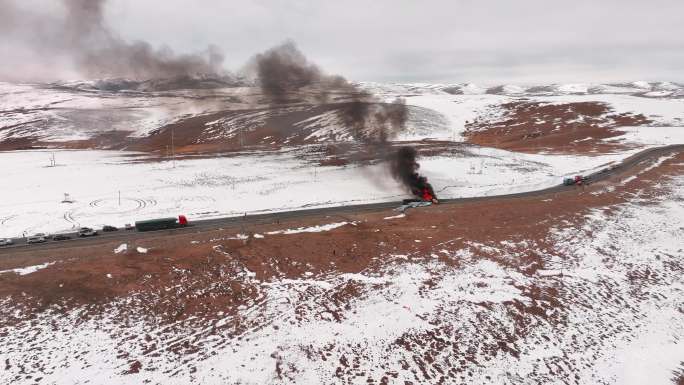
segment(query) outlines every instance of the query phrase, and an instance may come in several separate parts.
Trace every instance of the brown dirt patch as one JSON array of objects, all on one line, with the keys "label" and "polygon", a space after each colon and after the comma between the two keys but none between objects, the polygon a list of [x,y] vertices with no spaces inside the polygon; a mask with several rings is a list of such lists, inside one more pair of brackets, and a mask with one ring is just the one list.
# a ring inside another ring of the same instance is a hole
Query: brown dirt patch
[{"label": "brown dirt patch", "polygon": [[[0,297],[9,296],[38,311],[54,304],[66,306],[103,303],[135,293],[155,293],[152,297],[175,285],[188,272],[184,290],[165,296],[165,301],[151,299],[146,305],[153,314],[166,314],[169,320],[200,314],[208,315],[219,309],[231,308],[255,297],[254,287],[242,279],[241,272],[250,271],[261,281],[301,277],[309,273],[318,276],[334,273],[356,273],[382,264],[382,256],[396,254],[428,255],[437,245],[448,242],[450,249],[456,250],[468,247],[473,242],[486,244],[503,240],[534,240],[535,249],[519,250],[524,257],[512,259],[495,255],[481,254],[503,265],[531,274],[544,264],[539,252],[554,246],[542,243],[551,227],[579,221],[589,208],[623,202],[636,188],[646,189],[641,198],[659,194],[644,188],[662,181],[663,175],[677,175],[683,172],[684,155],[680,154],[624,185],[613,185],[624,179],[624,175],[617,175],[606,181],[545,196],[480,201],[468,203],[438,205],[408,212],[406,218],[391,220],[382,219],[397,214],[393,211],[289,220],[278,223],[240,226],[198,233],[179,233],[172,237],[159,234],[129,244],[128,252],[119,254],[113,252],[120,242],[94,246],[66,248],[55,251],[20,251],[0,261],[0,270],[54,261],[58,263],[28,275],[0,274]],[[337,222],[357,222],[328,232],[267,235],[269,231]],[[214,287],[199,297],[184,297],[183,293],[209,286]],[[149,253],[141,254],[134,250],[138,246],[148,247]],[[247,239],[232,239],[239,233],[248,234]],[[612,193],[599,193],[609,186],[616,188]],[[645,163],[629,173],[637,172],[651,163]],[[445,258],[444,263],[458,263]],[[267,234],[263,238],[253,234]]]},{"label": "brown dirt patch", "polygon": [[559,104],[551,104],[527,101],[517,101],[501,105],[505,112],[503,118],[492,121],[485,118],[477,119],[467,125],[466,137],[468,141],[479,145],[530,153],[542,152],[583,154],[595,152],[602,153],[626,149],[625,144],[606,142],[602,140],[623,134],[617,128],[624,126],[639,126],[651,123],[646,117],[640,114],[615,114],[607,104],[596,102],[583,102]]},{"label": "brown dirt patch", "polygon": [[[310,134],[322,127],[310,123],[305,129],[300,123],[322,114],[334,112],[344,107],[345,103],[319,105],[295,104],[263,108],[225,111],[183,119],[175,123],[164,126],[154,131],[149,137],[136,140],[127,145],[127,149],[149,152],[164,152],[171,143],[172,130],[177,154],[237,151],[262,146],[268,146],[275,148],[285,145],[291,146],[318,143],[318,138],[309,138]],[[331,135],[328,140],[332,142],[339,139]],[[220,119],[221,123],[213,123]]]},{"label": "brown dirt patch", "polygon": [[[180,370],[194,370],[191,359],[203,359],[213,350],[201,351],[208,343],[215,350],[243,340],[244,330],[275,328],[268,309],[273,306],[263,288],[269,282],[321,280],[344,273],[370,274],[387,268],[387,262],[402,254],[407,262],[422,263],[433,260],[458,268],[462,262],[452,255],[467,248],[475,253],[473,258],[490,260],[528,277],[545,268],[545,254],[555,253],[548,236],[552,228],[579,228],[590,209],[624,203],[637,194],[643,204],[665,192],[666,179],[684,173],[684,154],[679,154],[648,171],[653,162],[645,162],[623,174],[601,182],[545,195],[441,205],[408,211],[404,218],[383,219],[398,214],[390,210],[344,215],[318,216],[265,223],[237,225],[209,231],[168,234],[161,233],[130,242],[127,253],[114,254],[117,243],[52,250],[25,250],[0,259],[0,271],[55,260],[51,266],[28,275],[0,274],[0,297],[7,306],[0,307],[0,338],[10,325],[26,324],[46,311],[54,322],[65,322],[58,316],[78,308],[80,319],[67,322],[84,322],[111,313],[118,318],[102,321],[127,326],[130,319],[147,321],[151,334],[126,335],[126,327],[114,326],[126,341],[132,340],[139,351],[118,350],[122,373],[152,370],[149,358],[168,352]],[[503,304],[505,319],[513,325],[508,329],[485,317],[476,320],[497,337],[462,346],[463,336],[456,325],[436,322],[434,329],[401,335],[392,342],[392,349],[406,352],[402,367],[415,373],[417,383],[442,378],[444,383],[467,380],[473,367],[488,365],[484,359],[505,355],[517,358],[520,354],[518,343],[540,322],[566,329],[568,325],[558,300],[560,287],[518,286],[527,303],[515,300]],[[307,284],[284,297],[295,315],[286,319],[292,325],[315,318],[340,323],[354,311],[353,305],[364,292],[376,286],[349,281],[323,290]],[[308,358],[340,362],[336,374],[347,381],[366,374],[360,369],[365,358],[333,345],[320,349],[302,346]],[[344,221],[353,223],[325,233],[268,234],[273,231]],[[276,351],[272,356],[278,377],[296,379],[295,370]],[[506,253],[489,252],[487,247],[473,248],[473,244],[489,245],[510,242]],[[430,290],[441,277],[430,276],[422,283],[422,290]],[[634,279],[646,279],[649,273],[639,270]],[[397,375],[389,369],[381,383]],[[136,252],[137,245],[148,249],[147,253]],[[627,176],[638,173],[638,178],[625,182]],[[240,313],[240,309],[250,309],[251,316]],[[482,308],[498,305],[479,303]],[[455,361],[444,361],[445,354]]]}]

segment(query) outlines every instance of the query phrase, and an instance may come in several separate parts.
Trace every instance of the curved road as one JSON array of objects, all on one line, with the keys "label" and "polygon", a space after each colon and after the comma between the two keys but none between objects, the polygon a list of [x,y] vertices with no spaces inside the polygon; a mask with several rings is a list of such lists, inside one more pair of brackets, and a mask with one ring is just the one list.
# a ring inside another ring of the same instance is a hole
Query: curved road
[{"label": "curved road", "polygon": [[[146,232],[139,232],[132,230],[120,230],[116,232],[104,233],[96,237],[84,238],[77,238],[75,233],[69,234],[73,239],[62,241],[50,241],[40,244],[26,244],[23,238],[13,239],[15,245],[0,247],[0,255],[5,255],[32,250],[42,250],[76,246],[89,246],[119,240],[131,240],[144,238],[150,235],[158,235],[165,233],[169,235],[180,232],[200,232],[214,230],[224,227],[235,227],[241,225],[249,225],[267,223],[273,223],[281,220],[326,215],[336,215],[351,213],[381,211],[398,207],[400,202],[385,202],[379,203],[309,209],[281,212],[193,221],[191,226],[184,228]],[[645,150],[625,159],[619,164],[587,176],[590,184],[616,175],[621,174],[643,162],[672,153],[684,151],[684,145],[669,145],[671,146],[658,147]],[[451,204],[500,199],[507,199],[540,196],[572,189],[573,186],[558,185],[544,189],[526,192],[490,196],[448,199],[440,200],[440,204]]]}]

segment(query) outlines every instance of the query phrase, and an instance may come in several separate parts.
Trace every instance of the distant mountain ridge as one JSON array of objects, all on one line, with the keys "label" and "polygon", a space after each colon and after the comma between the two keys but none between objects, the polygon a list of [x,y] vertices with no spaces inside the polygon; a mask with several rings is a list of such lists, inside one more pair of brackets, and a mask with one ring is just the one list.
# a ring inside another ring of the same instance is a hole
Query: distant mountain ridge
[{"label": "distant mountain ridge", "polygon": [[645,97],[657,97],[684,98],[684,84],[672,82],[653,82],[636,81],[621,83],[565,83],[520,85],[504,84],[493,86],[482,86],[472,83],[430,84],[422,84],[418,83],[410,84],[395,83],[391,84],[383,84],[370,82],[358,83],[365,89],[386,92],[426,93],[434,94],[445,93],[453,95],[473,95],[482,94],[524,96],[582,95],[601,94],[621,94]]},{"label": "distant mountain ridge", "polygon": [[230,75],[213,75],[202,74],[192,76],[186,75],[169,78],[152,79],[144,80],[136,80],[120,78],[114,78],[85,81],[61,82],[50,83],[50,87],[84,91],[93,91],[116,92],[127,91],[150,92],[168,91],[188,89],[188,90],[230,88],[233,87],[254,86],[254,82],[240,76]]}]

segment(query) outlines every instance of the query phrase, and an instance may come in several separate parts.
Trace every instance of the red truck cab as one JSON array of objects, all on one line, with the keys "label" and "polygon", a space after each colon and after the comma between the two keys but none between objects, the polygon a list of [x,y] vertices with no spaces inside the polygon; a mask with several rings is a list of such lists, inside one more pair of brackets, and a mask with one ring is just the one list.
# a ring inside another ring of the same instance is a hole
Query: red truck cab
[{"label": "red truck cab", "polygon": [[179,215],[178,220],[178,225],[182,227],[184,227],[188,225],[188,221],[185,215]]}]

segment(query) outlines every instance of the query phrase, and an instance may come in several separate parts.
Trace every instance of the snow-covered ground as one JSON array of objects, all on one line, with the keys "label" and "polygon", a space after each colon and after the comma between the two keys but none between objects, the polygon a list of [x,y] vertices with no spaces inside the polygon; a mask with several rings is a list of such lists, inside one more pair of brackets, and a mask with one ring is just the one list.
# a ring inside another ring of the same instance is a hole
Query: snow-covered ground
[{"label": "snow-covered ground", "polygon": [[[81,226],[100,227],[105,224],[119,226],[139,220],[185,214],[190,220],[264,212],[399,200],[408,194],[390,177],[384,164],[365,166],[320,166],[307,154],[305,147],[274,152],[233,154],[227,157],[179,160],[160,162],[145,162],[145,154],[110,151],[30,151],[0,152],[0,164],[8,166],[3,168],[3,182],[6,187],[0,194],[0,237],[13,237],[40,232],[52,233],[71,230]],[[559,184],[564,176],[588,173],[626,157],[629,153],[598,156],[531,155],[485,148],[473,147],[449,156],[426,157],[420,160],[422,173],[428,176],[440,198],[467,197],[528,191]],[[50,158],[54,154],[57,166],[50,167]],[[72,202],[65,204],[65,193]]]},{"label": "snow-covered ground", "polygon": [[[684,206],[674,203],[682,198],[684,179],[680,177],[673,183],[677,186],[673,195],[661,197],[652,207],[629,203],[591,212],[580,231],[573,227],[557,230],[551,235],[557,247],[548,257],[551,269],[529,277],[492,260],[472,259],[470,249],[461,250],[449,257],[459,261],[457,269],[434,260],[418,264],[404,263],[404,256],[388,257],[384,273],[372,276],[354,275],[368,291],[347,313],[342,322],[314,319],[291,324],[294,316],[283,309],[272,323],[278,327],[260,329],[243,336],[246,343],[236,343],[224,353],[201,364],[202,382],[225,381],[268,383],[275,375],[261,360],[252,360],[278,350],[282,368],[292,368],[293,383],[326,383],[335,380],[333,374],[340,363],[334,359],[321,360],[309,351],[329,351],[357,365],[351,371],[368,378],[379,378],[388,372],[398,373],[399,383],[421,379],[426,383],[436,383],[445,370],[468,356],[469,384],[504,383],[560,383],[567,375],[577,379],[579,384],[620,384],[669,383],[684,354],[684,322],[679,309],[684,286],[676,264],[684,257],[679,239],[684,221]],[[532,302],[546,309],[548,318],[563,320],[559,326],[532,316],[536,320],[516,323],[505,309]],[[505,344],[514,354],[489,355],[486,345],[496,343],[520,327],[528,327],[525,335]],[[525,288],[559,288],[558,307],[538,303]],[[481,248],[500,258],[515,258],[515,242],[496,244],[472,244],[473,249]],[[353,277],[344,275],[319,284],[301,280],[312,292],[325,292],[327,288],[342,285]],[[305,288],[270,284],[269,294],[273,303]],[[427,355],[433,359],[420,365],[428,368],[421,373],[404,369],[400,363]],[[427,339],[428,343],[412,346],[408,351],[391,343],[407,335]],[[221,362],[233,362],[231,369],[209,371],[210,367],[219,368]],[[627,278],[645,272],[644,279]]]},{"label": "snow-covered ground", "polygon": [[[455,248],[455,235],[425,253],[376,255],[377,264],[352,275],[331,270],[318,275],[307,268],[300,278],[259,280],[252,270],[220,270],[220,280],[211,274],[211,283],[246,283],[257,292],[229,316],[207,319],[191,317],[171,325],[158,323],[158,314],[134,311],[147,299],[143,290],[103,303],[99,313],[89,304],[66,310],[56,303],[27,315],[11,295],[0,299],[0,308],[20,320],[0,332],[1,383],[34,382],[65,384],[99,382],[114,384],[163,383],[317,384],[338,382],[377,383],[384,375],[390,383],[525,383],[631,384],[672,382],[675,370],[682,370],[684,327],[681,300],[684,288],[681,275],[684,181],[681,175],[661,181],[672,189],[646,200],[631,192],[624,202],[588,210],[577,223],[552,228],[544,238],[476,242],[459,240],[466,246]],[[118,225],[155,217],[187,215],[190,220],[274,211],[399,200],[407,194],[389,175],[384,165],[320,166],[320,153],[312,152],[313,145],[270,151],[235,153],[220,157],[157,162],[138,152],[46,150],[0,152],[0,237],[72,230],[79,226]],[[498,113],[497,106],[520,97],[549,103],[597,101],[609,104],[617,112],[642,113],[655,123],[650,127],[625,127],[625,134],[613,139],[648,147],[684,142],[682,86],[670,84],[635,83],[620,85],[554,85],[535,90],[515,85],[488,89],[474,85],[366,85],[388,101],[400,95],[413,107],[407,130],[398,139],[435,138],[461,142],[467,120]],[[44,136],[53,139],[89,138],[90,131],[132,122],[135,135],[142,136],[170,119],[207,111],[183,97],[102,95],[0,84],[0,138],[22,133],[8,128],[29,118],[56,122]],[[565,176],[589,173],[629,156],[637,150],[597,156],[526,154],[465,145],[418,160],[440,197],[467,197],[527,191],[557,185]],[[128,120],[81,120],[90,124],[77,128],[59,110],[109,110],[125,107],[122,102],[132,103],[136,116]],[[252,237],[264,239],[363,227],[355,222],[334,220],[317,225],[262,232]],[[0,277],[27,279],[61,266],[63,260],[1,270]],[[138,258],[154,255],[155,247],[125,243],[106,250],[116,255]],[[184,296],[205,295],[207,286],[194,287],[180,278],[158,295],[165,301],[167,291],[178,291]],[[531,253],[539,254],[543,268],[519,264]],[[335,298],[350,286],[355,290],[352,300],[336,302]],[[429,233],[417,232],[408,241],[425,246]],[[212,250],[226,255],[225,261],[239,261],[217,244]],[[237,318],[243,327],[237,336],[228,325]],[[385,216],[387,223],[396,224],[405,215]],[[175,350],[187,343],[194,348],[179,354]],[[247,240],[250,235],[238,233],[233,239]],[[105,270],[100,279],[117,279]],[[649,168],[672,159],[664,156]],[[53,153],[57,166],[49,167]]]},{"label": "snow-covered ground", "polygon": [[664,126],[660,127],[621,127],[620,130],[625,134],[605,140],[610,141],[619,141],[624,143],[637,144],[651,146],[660,146],[672,144],[684,144],[684,126]]},{"label": "snow-covered ground", "polygon": [[0,274],[7,273],[14,273],[20,275],[25,275],[30,274],[50,266],[54,264],[54,262],[49,262],[38,265],[28,266],[26,267],[7,270],[0,271]]},{"label": "snow-covered ground", "polygon": [[[132,137],[145,137],[159,128],[182,119],[209,113],[234,109],[250,109],[258,106],[265,107],[258,89],[253,87],[239,87],[208,90],[179,90],[164,92],[112,92],[40,85],[0,83],[0,141],[23,138],[36,138],[53,143],[75,140],[87,140],[105,132],[128,131]],[[549,103],[600,102],[609,105],[617,113],[643,114],[657,125],[684,126],[684,86],[672,83],[654,83],[636,82],[616,85],[592,84],[560,84],[540,86],[515,86],[509,85],[487,88],[471,84],[393,84],[359,83],[360,87],[388,102],[400,97],[410,106],[406,131],[399,135],[398,140],[414,140],[426,138],[461,141],[466,124],[476,118],[497,117],[502,111],[501,104],[522,99]],[[303,128],[308,124],[317,124],[318,133],[311,134],[328,136],[339,131],[338,120],[329,112],[297,123]],[[251,124],[260,121],[262,112],[252,112],[227,119],[232,124]],[[216,138],[220,133],[211,132],[216,128],[209,124],[206,133],[201,140]]]},{"label": "snow-covered ground", "polygon": [[[599,102],[607,105],[617,114],[627,113],[644,115],[656,126],[665,126],[684,127],[684,87],[674,86],[683,95],[676,97],[668,97],[650,98],[636,93],[635,89],[628,87],[577,85],[563,85],[549,86],[549,91],[544,93],[526,92],[524,88],[517,87],[514,92],[505,92],[494,94],[479,92],[470,92],[475,89],[473,85],[467,85],[465,93],[456,95],[443,91],[451,86],[445,85],[422,86],[408,85],[396,85],[392,86],[369,83],[362,85],[367,89],[382,96],[388,102],[401,95],[408,105],[420,107],[437,112],[443,117],[444,121],[437,125],[433,124],[438,119],[432,119],[433,130],[430,134],[410,129],[419,124],[419,119],[409,120],[407,132],[399,137],[404,140],[414,140],[423,137],[445,140],[462,141],[467,123],[477,118],[484,120],[501,118],[503,111],[500,105],[524,98],[527,102],[556,103]],[[586,89],[596,89],[597,93],[590,93]]]},{"label": "snow-covered ground", "polygon": [[564,103],[587,102],[599,102],[604,103],[612,108],[617,114],[630,113],[642,114],[654,122],[653,124],[659,126],[684,126],[684,98],[646,98],[629,95],[611,94],[598,94],[596,95],[572,95],[550,96],[538,96],[531,99],[543,102],[560,104]]},{"label": "snow-covered ground", "polygon": [[[490,115],[495,116],[497,113],[497,108],[491,108],[511,100],[508,97],[496,95],[455,95],[444,94],[440,95],[423,95],[407,97],[406,101],[408,105],[417,106],[435,111],[442,115],[448,123],[434,130],[430,134],[422,136],[441,140],[462,141],[465,127],[468,122],[472,122],[475,118]],[[402,134],[399,139],[406,140],[413,140],[418,139],[416,135]]]},{"label": "snow-covered ground", "polygon": [[[58,167],[47,167],[52,151],[24,151],[0,153],[0,165],[5,188],[0,194],[0,236],[17,236],[23,233],[67,231],[79,226],[120,225],[151,217],[185,214],[194,219],[278,210],[397,200],[406,194],[388,175],[383,165],[368,166],[318,167],[303,147],[274,152],[233,154],[229,157],[177,161],[175,169],[170,162],[145,163],[143,154],[101,151],[55,151]],[[364,83],[362,87],[388,102],[402,96],[410,107],[406,129],[396,140],[438,139],[461,142],[467,123],[476,118],[497,117],[502,113],[501,105],[519,98],[549,103],[596,101],[608,104],[618,113],[642,113],[654,122],[650,127],[628,127],[624,136],[610,139],[651,146],[684,142],[684,98],[644,97],[643,92],[682,91],[681,85],[640,83],[617,85],[553,85],[535,89],[528,87],[501,87],[489,90],[475,85],[382,84]],[[205,91],[143,92],[99,92],[40,86],[0,83],[0,140],[36,135],[47,140],[58,141],[89,138],[106,130],[130,130],[134,136],[145,136],[162,125],[181,118],[228,108],[240,108],[240,103],[217,103],[232,96],[244,101],[259,95],[256,89],[247,87],[206,91],[213,97],[208,100],[193,98]],[[427,175],[441,197],[465,197],[527,191],[557,184],[563,176],[586,173],[628,156],[633,152],[590,157],[572,156],[528,155],[492,149],[471,147],[465,151],[422,159],[421,172]],[[328,111],[296,123],[297,127],[316,126],[311,136],[325,141],[333,131],[344,140],[346,132],[333,112]],[[207,123],[203,138],[216,139],[235,131],[234,126],[215,128],[220,119]],[[248,119],[239,114],[226,119],[242,128],[264,112],[245,113]],[[66,192],[75,203],[61,203]],[[18,124],[31,121],[39,122],[23,126]]]},{"label": "snow-covered ground", "polygon": [[[113,130],[128,131],[132,137],[145,137],[153,130],[182,118],[207,113],[226,108],[224,103],[216,103],[212,100],[200,103],[197,99],[206,91],[198,90],[191,93],[181,91],[150,93],[123,93],[84,91],[51,87],[43,85],[0,83],[0,141],[28,137],[33,137],[52,142],[60,142],[76,140],[87,140],[100,133]],[[244,96],[253,90],[242,88],[231,88],[220,90],[211,90],[210,97]]]},{"label": "snow-covered ground", "polygon": [[[50,309],[4,330],[0,360],[8,367],[0,373],[0,380],[20,379],[27,384],[32,374],[46,383],[69,384],[95,378],[110,384],[162,383],[169,384],[271,384],[314,384],[342,382],[365,383],[385,377],[392,383],[442,384],[444,379],[477,384],[563,383],[570,377],[577,384],[670,384],[684,354],[684,320],[681,316],[681,300],[684,289],[681,272],[681,229],[684,224],[683,177],[670,179],[672,191],[642,205],[637,194],[628,202],[590,210],[580,224],[552,230],[548,236],[552,246],[543,250],[545,269],[526,274],[521,266],[509,267],[500,261],[517,260],[533,246],[525,240],[469,244],[464,248],[448,250],[450,240],[435,246],[432,255],[385,255],[380,270],[316,277],[306,272],[301,279],[262,281],[246,270],[241,279],[259,287],[259,301],[240,307],[239,317],[251,327],[236,335],[223,328],[233,316],[206,321],[191,319],[179,326],[151,323],[144,313],[120,317],[141,300],[136,294],[107,304],[106,311],[91,317],[85,306],[67,311]],[[354,299],[337,304],[333,298],[350,285],[355,288]],[[179,355],[170,348],[188,342],[199,348]],[[128,372],[135,360],[138,370]]]}]

